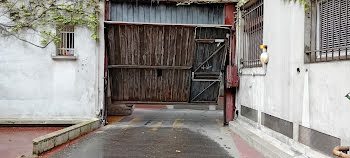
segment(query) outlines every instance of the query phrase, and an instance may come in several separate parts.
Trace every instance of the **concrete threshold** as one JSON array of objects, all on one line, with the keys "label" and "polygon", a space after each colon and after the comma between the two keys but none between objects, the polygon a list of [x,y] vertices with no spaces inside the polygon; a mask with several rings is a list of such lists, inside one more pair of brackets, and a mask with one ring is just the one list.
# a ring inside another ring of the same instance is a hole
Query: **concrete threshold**
[{"label": "concrete threshold", "polygon": [[[231,131],[239,136],[244,140],[251,146],[261,153],[264,157],[269,158],[307,158],[312,157],[323,158],[328,157],[324,155],[315,151],[311,151],[311,149],[303,150],[300,143],[294,143],[299,145],[288,145],[276,139],[253,126],[246,122],[239,119],[230,122],[229,127]],[[300,146],[296,148],[295,146]]]},{"label": "concrete threshold", "polygon": [[95,119],[87,121],[86,121],[54,132],[48,134],[34,139],[33,142],[33,156],[37,156],[62,144],[63,144],[90,132],[100,127],[101,123],[99,119]]}]

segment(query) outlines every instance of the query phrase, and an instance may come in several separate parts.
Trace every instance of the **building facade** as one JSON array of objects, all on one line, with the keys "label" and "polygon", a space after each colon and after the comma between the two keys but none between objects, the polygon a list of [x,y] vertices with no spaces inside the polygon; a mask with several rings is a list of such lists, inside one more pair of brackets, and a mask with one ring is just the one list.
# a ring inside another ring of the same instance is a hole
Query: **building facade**
[{"label": "building facade", "polygon": [[[302,144],[306,148],[310,148],[330,156],[334,147],[338,145],[350,145],[349,122],[350,101],[345,96],[350,90],[350,58],[349,53],[350,43],[350,16],[349,12],[350,2],[337,0],[315,1],[308,1],[306,8],[298,2],[294,2],[278,0],[252,0],[239,7],[239,16],[237,24],[237,50],[235,60],[239,70],[240,81],[236,96],[236,104],[240,112],[239,120],[246,122],[263,132],[277,139],[290,145],[295,144]],[[267,64],[260,64],[260,54],[264,51],[259,49],[259,45],[265,45],[269,60]]]},{"label": "building facade", "polygon": [[[102,117],[103,111],[104,81],[104,31],[104,14],[101,12],[99,32],[100,40],[97,41],[90,37],[92,33],[88,28],[82,27],[68,27],[61,31],[60,36],[62,42],[56,45],[52,42],[45,48],[39,48],[10,36],[10,37],[0,37],[0,120],[15,120],[19,122],[27,120],[31,120],[35,124],[35,120],[43,121],[56,120],[81,120]],[[39,44],[40,40],[29,32],[23,32],[26,39]],[[104,2],[100,2],[101,10],[103,10]],[[1,17],[2,22],[8,19],[5,17]]]}]

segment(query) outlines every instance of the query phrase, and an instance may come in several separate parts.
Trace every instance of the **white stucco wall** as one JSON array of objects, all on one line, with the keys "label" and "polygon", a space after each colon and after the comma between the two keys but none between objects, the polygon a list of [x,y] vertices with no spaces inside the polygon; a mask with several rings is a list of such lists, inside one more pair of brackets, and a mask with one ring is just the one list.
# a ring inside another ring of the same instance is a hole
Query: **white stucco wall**
[{"label": "white stucco wall", "polygon": [[[344,97],[350,90],[350,61],[346,61],[311,64],[304,64],[304,19],[305,13],[304,8],[297,3],[280,0],[264,0],[264,44],[268,46],[268,52],[270,60],[266,68],[266,76],[240,76],[240,86],[237,95],[236,105],[244,105],[265,113],[293,122],[295,124],[302,124],[304,86],[309,89],[310,110],[307,115],[310,121],[310,128],[340,138],[343,144],[350,145],[350,126],[347,126],[350,119],[350,101]],[[243,74],[249,74],[253,73],[258,74],[264,73],[264,68],[245,68],[241,70]],[[304,79],[306,74],[307,69],[309,73],[308,85],[304,85]],[[238,48],[236,61],[239,63],[240,55],[239,43],[237,43]],[[300,68],[300,73],[297,72],[297,68]]]},{"label": "white stucco wall", "polygon": [[[91,33],[87,28],[79,27],[75,27],[75,49],[78,56],[76,60],[53,60],[51,55],[55,54],[56,48],[53,43],[44,49],[35,47],[11,37],[5,38],[0,36],[0,119],[46,119],[50,120],[61,119],[77,119],[96,118],[99,112],[103,107],[103,67],[104,61],[103,19],[101,20],[100,34],[101,38],[99,42],[91,38]],[[103,1],[100,6],[103,7]],[[104,15],[100,15],[102,19]],[[30,39],[29,35],[26,39]]]},{"label": "white stucco wall", "polygon": [[314,64],[310,64],[310,77],[309,81],[310,93],[310,122],[311,128],[316,129],[322,132],[341,138],[343,145],[350,145],[350,122],[349,124],[350,116],[349,114],[350,110],[350,101],[344,96],[350,92],[350,61],[342,61],[340,62],[334,62]]}]

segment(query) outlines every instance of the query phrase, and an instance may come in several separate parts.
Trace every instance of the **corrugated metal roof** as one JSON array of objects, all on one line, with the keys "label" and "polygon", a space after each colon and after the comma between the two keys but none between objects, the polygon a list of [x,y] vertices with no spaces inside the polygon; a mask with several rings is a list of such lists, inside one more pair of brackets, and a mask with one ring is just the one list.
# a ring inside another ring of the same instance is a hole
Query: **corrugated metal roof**
[{"label": "corrugated metal roof", "polygon": [[240,1],[241,0],[111,0],[109,1],[116,2],[139,2],[156,3],[160,2],[175,3],[183,3],[181,2],[190,3],[212,3],[210,4],[215,3],[236,3]]},{"label": "corrugated metal roof", "polygon": [[198,4],[184,5],[178,6],[173,3],[155,3],[151,4],[143,3],[121,3],[113,2],[111,5],[111,9],[110,16],[112,21],[134,22],[147,23],[160,23],[183,24],[225,24],[224,13],[224,4]]}]

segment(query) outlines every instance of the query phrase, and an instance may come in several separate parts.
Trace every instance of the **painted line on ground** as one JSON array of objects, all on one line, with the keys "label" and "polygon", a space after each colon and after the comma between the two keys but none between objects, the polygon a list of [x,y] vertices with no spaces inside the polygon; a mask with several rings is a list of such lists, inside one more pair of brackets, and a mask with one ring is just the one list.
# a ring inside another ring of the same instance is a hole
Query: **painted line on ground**
[{"label": "painted line on ground", "polygon": [[162,125],[162,121],[158,122],[153,126],[154,127],[150,130],[154,131],[158,131],[159,127],[163,126]]},{"label": "painted line on ground", "polygon": [[177,130],[183,127],[184,123],[183,124],[184,119],[176,119],[173,124],[173,130]]},{"label": "painted line on ground", "polygon": [[137,117],[128,122],[127,126],[123,128],[125,130],[131,127],[132,127],[132,125],[136,123],[141,121],[143,119],[139,117]]},{"label": "painted line on ground", "polygon": [[122,116],[109,116],[108,118],[107,116],[108,125],[106,127],[107,129],[111,127],[112,127],[112,125],[117,123],[121,121],[124,117]]},{"label": "painted line on ground", "polygon": [[224,128],[223,123],[223,121],[219,119],[216,119],[216,122],[219,127],[219,128],[221,132],[222,133],[226,134],[230,134],[231,133],[229,129],[228,128]]}]

